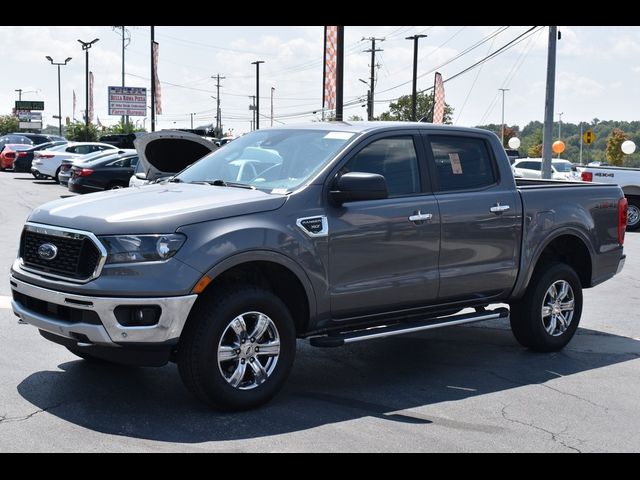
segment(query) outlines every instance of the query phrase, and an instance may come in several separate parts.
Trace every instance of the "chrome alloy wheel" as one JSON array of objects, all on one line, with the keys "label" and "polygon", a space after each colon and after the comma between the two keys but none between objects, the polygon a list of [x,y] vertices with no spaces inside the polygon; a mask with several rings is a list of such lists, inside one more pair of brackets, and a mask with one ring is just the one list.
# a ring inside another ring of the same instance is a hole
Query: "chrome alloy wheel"
[{"label": "chrome alloy wheel", "polygon": [[544,296],[541,309],[543,326],[548,334],[555,337],[562,335],[570,325],[574,315],[575,303],[574,293],[569,283],[564,280],[558,280],[551,285]]},{"label": "chrome alloy wheel", "polygon": [[628,204],[627,217],[627,224],[633,227],[634,226],[640,221],[640,210],[637,206],[630,203]]},{"label": "chrome alloy wheel", "polygon": [[232,387],[242,390],[251,390],[265,382],[274,371],[280,354],[280,338],[276,325],[267,315],[253,310],[239,315],[229,322],[220,340],[217,351],[218,367],[223,377]]}]

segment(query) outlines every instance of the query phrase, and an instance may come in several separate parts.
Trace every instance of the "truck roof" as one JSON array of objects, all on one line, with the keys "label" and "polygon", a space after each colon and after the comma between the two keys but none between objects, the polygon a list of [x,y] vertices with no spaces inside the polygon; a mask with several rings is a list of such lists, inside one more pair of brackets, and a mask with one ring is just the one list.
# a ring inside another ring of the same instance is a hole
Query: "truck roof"
[{"label": "truck roof", "polygon": [[358,121],[354,122],[344,121],[340,122],[336,121],[328,122],[315,122],[295,124],[288,124],[283,126],[271,127],[274,129],[281,129],[286,130],[290,129],[321,130],[329,130],[359,133],[368,132],[378,130],[406,129],[411,128],[423,130],[446,131],[451,131],[471,133],[479,133],[490,134],[494,133],[487,130],[475,128],[419,122],[389,121]]}]

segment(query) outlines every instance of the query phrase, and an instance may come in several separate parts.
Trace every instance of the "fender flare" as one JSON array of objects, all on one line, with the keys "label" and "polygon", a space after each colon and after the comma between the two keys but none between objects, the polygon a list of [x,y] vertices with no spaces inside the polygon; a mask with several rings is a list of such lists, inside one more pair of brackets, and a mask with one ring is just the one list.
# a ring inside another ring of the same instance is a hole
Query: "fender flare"
[{"label": "fender flare", "polygon": [[258,261],[264,261],[278,264],[289,270],[295,275],[302,285],[306,294],[309,307],[309,314],[308,327],[314,325],[317,317],[317,305],[315,293],[311,281],[303,268],[296,262],[290,258],[280,253],[269,250],[252,250],[235,254],[226,258],[215,265],[204,274],[210,278],[214,279],[231,268],[246,263]]}]

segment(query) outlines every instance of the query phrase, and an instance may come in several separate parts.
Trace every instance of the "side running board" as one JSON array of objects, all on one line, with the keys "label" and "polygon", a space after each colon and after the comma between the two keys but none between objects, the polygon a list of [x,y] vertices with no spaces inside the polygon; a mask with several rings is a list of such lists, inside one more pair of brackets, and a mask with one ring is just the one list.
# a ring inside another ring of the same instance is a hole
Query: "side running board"
[{"label": "side running board", "polygon": [[310,338],[310,345],[318,347],[338,347],[346,344],[380,338],[404,334],[439,328],[508,317],[509,309],[500,307],[494,310],[482,310],[470,313],[430,319],[422,321],[416,321],[379,326],[358,330],[348,331]]}]

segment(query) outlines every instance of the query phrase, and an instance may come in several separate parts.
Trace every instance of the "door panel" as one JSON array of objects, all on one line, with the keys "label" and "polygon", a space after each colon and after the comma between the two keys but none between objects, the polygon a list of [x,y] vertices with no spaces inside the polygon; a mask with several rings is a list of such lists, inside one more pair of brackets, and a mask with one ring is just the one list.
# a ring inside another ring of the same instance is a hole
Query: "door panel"
[{"label": "door panel", "polygon": [[441,217],[441,245],[439,265],[440,278],[439,301],[444,302],[497,296],[506,292],[513,286],[517,272],[517,255],[520,238],[519,198],[513,186],[507,182],[500,183],[497,166],[486,141],[480,138],[430,135],[428,139],[429,154],[433,155],[434,175],[438,186],[436,194]]},{"label": "door panel", "polygon": [[[335,318],[361,315],[424,305],[436,299],[438,294],[438,255],[440,239],[440,230],[438,208],[433,195],[415,197],[350,203],[343,208],[336,210],[330,218],[329,258],[330,263],[331,307]],[[432,214],[431,220],[418,224],[409,221],[408,217],[419,212]]]}]

